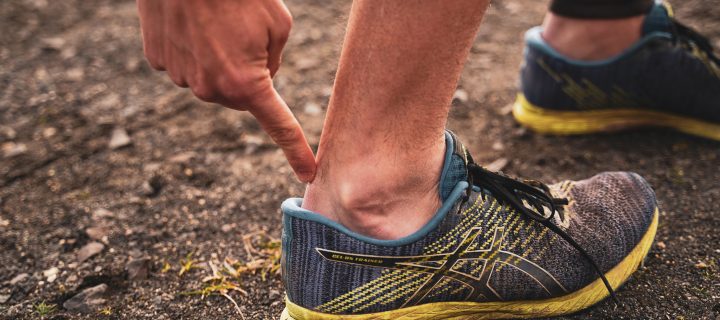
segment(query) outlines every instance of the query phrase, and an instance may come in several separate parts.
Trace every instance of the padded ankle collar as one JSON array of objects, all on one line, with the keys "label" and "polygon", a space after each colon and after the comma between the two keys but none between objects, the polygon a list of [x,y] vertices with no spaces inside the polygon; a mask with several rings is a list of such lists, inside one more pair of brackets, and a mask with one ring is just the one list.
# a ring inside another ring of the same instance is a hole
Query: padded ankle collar
[{"label": "padded ankle collar", "polygon": [[615,56],[602,60],[592,61],[576,60],[567,57],[558,52],[547,43],[542,37],[542,27],[538,26],[528,30],[525,34],[525,40],[527,47],[540,51],[556,59],[558,59],[566,63],[584,67],[592,67],[603,66],[611,64],[628,56],[636,52],[646,44],[651,41],[657,39],[663,39],[672,40],[672,34],[660,31],[653,31],[646,34],[639,40],[623,52]]}]

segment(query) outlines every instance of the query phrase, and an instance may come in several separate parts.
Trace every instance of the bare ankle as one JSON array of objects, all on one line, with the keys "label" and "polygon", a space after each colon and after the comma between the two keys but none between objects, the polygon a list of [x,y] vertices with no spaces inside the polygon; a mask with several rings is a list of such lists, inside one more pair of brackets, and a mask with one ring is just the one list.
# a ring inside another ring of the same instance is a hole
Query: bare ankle
[{"label": "bare ankle", "polygon": [[438,149],[428,152],[436,156],[423,155],[415,158],[419,161],[402,166],[394,163],[394,159],[366,159],[349,158],[345,161],[337,160],[332,165],[320,170],[317,178],[306,190],[302,207],[339,222],[354,232],[380,239],[396,239],[412,234],[426,224],[434,215],[440,206],[439,188],[439,179],[444,159],[443,154],[444,145],[440,145]]},{"label": "bare ankle", "polygon": [[553,48],[563,55],[571,59],[591,61],[607,59],[621,53],[640,39],[642,26],[645,16],[640,16],[618,19],[579,19],[563,17],[548,13],[543,24],[543,38]]}]

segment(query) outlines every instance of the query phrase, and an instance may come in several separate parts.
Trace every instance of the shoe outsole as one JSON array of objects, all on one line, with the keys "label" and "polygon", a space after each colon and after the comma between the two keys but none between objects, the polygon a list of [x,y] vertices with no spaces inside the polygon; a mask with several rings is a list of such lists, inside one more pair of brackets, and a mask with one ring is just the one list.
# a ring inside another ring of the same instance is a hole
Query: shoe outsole
[{"label": "shoe outsole", "polygon": [[555,111],[539,107],[529,102],[523,95],[519,94],[513,106],[513,114],[516,120],[522,125],[540,133],[562,135],[574,135],[605,132],[610,132],[639,127],[667,127],[685,133],[714,140],[720,141],[720,124],[695,119],[656,111],[637,109],[616,109],[573,111]]},{"label": "shoe outsole", "polygon": [[[563,296],[544,300],[500,302],[450,302],[432,303],[378,313],[353,315],[339,315],[322,313],[310,310],[297,305],[286,299],[286,307],[279,320],[300,320],[304,319],[335,320],[345,319],[350,320],[413,319],[498,319],[547,317],[574,313],[587,308],[607,298],[609,294],[601,279],[598,279],[579,290]],[[653,244],[658,224],[659,209],[655,208],[653,219],[648,229],[634,249],[617,265],[605,274],[606,278],[614,289],[620,287],[638,268],[643,262]]]}]

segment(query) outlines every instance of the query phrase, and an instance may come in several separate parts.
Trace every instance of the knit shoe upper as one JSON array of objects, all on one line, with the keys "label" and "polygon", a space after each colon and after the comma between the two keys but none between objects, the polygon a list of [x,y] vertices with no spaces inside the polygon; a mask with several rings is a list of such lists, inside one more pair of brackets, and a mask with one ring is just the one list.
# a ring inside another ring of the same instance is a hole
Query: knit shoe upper
[{"label": "knit shoe upper", "polygon": [[[521,71],[521,94],[514,108],[515,117],[523,124],[542,132],[565,134],[584,133],[644,125],[654,125],[672,127],[689,133],[720,140],[720,62],[707,39],[674,19],[669,6],[658,3],[646,17],[643,28],[643,36],[638,42],[618,56],[602,61],[577,61],[565,57],[552,48],[543,40],[540,26],[526,32],[526,47],[524,61]],[[573,121],[581,123],[584,119],[580,115],[584,112],[588,114],[587,123],[583,127]]]},{"label": "knit shoe upper", "polygon": [[593,304],[609,294],[603,280],[616,289],[636,269],[652,243],[657,220],[655,195],[649,185],[638,174],[622,172],[603,173],[582,181],[564,181],[548,187],[535,182],[522,183],[487,171],[473,163],[466,150],[449,132],[446,141],[446,159],[441,180],[443,205],[430,222],[414,234],[398,240],[378,240],[354,233],[341,225],[301,208],[302,199],[287,199],[282,206],[284,217],[283,246],[283,274],[287,298],[286,319],[338,319],[339,315],[366,314],[368,319],[421,318],[430,319],[484,314],[491,317],[544,316],[573,312]]}]

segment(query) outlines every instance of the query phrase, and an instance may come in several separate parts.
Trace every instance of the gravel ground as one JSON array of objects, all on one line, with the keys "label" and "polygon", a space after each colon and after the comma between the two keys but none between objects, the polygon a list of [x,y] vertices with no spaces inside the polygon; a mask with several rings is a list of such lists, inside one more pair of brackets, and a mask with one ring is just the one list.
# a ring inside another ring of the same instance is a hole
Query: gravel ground
[{"label": "gravel ground", "polygon": [[[285,197],[302,195],[303,186],[295,181],[282,156],[249,115],[196,101],[187,91],[176,88],[162,74],[151,71],[143,60],[134,2],[125,0],[7,0],[0,2],[0,142],[3,154],[0,160],[0,317],[7,319],[49,318],[53,319],[142,318],[164,319],[239,318],[238,311],[229,299],[217,294],[204,297],[196,291],[206,287],[213,268],[225,260],[243,271],[232,281],[239,290],[226,290],[246,319],[275,319],[283,307],[283,290],[279,275],[273,271],[274,240],[280,236],[279,204]],[[458,88],[468,97],[455,100],[448,126],[460,135],[482,164],[508,160],[503,170],[514,175],[552,181],[583,178],[603,170],[632,170],[644,175],[655,188],[663,210],[657,241],[642,269],[618,292],[619,306],[608,301],[567,319],[716,319],[720,316],[719,231],[720,191],[720,144],[662,130],[647,130],[580,137],[552,137],[533,134],[516,125],[508,111],[515,94],[524,30],[541,22],[545,1],[495,0],[474,45]],[[276,83],[316,146],[338,56],[350,1],[289,0],[296,23]],[[679,16],[720,44],[720,8],[714,0],[673,0]],[[77,313],[74,296],[81,292],[93,303],[84,313]]]}]

